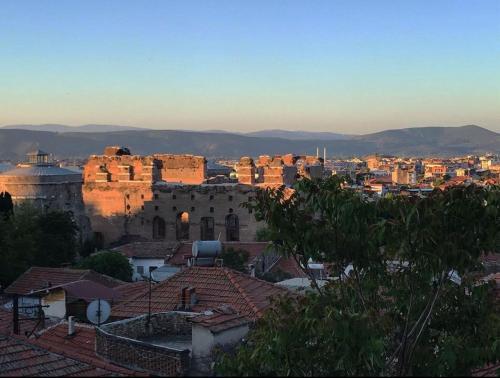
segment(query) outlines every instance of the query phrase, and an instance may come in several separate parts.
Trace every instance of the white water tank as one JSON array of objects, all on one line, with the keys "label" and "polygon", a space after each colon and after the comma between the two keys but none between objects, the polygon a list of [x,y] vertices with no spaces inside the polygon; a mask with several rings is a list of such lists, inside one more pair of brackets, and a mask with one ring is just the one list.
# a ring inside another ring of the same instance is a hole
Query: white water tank
[{"label": "white water tank", "polygon": [[209,257],[214,258],[220,254],[222,250],[222,244],[218,239],[213,241],[194,241],[192,245],[192,256],[195,258],[205,258]]}]

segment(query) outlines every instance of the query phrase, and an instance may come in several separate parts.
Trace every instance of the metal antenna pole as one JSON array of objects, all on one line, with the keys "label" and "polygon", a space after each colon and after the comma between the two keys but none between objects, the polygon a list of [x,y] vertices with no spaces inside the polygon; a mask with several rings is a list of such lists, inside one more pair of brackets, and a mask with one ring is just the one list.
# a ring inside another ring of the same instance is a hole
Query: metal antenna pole
[{"label": "metal antenna pole", "polygon": [[101,318],[101,301],[99,297],[98,302],[98,309],[97,313],[98,323],[98,327],[100,326]]},{"label": "metal antenna pole", "polygon": [[13,300],[13,330],[14,334],[19,335],[19,305],[18,307],[19,300],[18,295],[14,295]]},{"label": "metal antenna pole", "polygon": [[149,274],[149,284],[148,303],[148,315],[147,324],[149,328],[151,317],[151,308],[152,284],[152,272],[150,269]]}]

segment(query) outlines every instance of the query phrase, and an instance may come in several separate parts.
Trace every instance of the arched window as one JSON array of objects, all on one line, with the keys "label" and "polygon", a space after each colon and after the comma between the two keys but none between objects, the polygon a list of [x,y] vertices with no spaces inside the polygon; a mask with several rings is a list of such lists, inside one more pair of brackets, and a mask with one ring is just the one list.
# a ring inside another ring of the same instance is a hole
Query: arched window
[{"label": "arched window", "polygon": [[153,239],[158,240],[164,239],[166,235],[166,225],[164,219],[160,217],[156,216],[153,220]]},{"label": "arched window", "polygon": [[226,241],[239,241],[239,220],[237,215],[235,214],[230,214],[226,216]]},{"label": "arched window", "polygon": [[214,230],[214,218],[212,217],[203,217],[201,218],[200,229],[200,239],[203,240],[213,240],[215,239]]},{"label": "arched window", "polygon": [[189,221],[189,213],[187,212],[182,212],[177,215],[176,226],[176,236],[177,240],[189,240],[189,230],[190,226]]}]

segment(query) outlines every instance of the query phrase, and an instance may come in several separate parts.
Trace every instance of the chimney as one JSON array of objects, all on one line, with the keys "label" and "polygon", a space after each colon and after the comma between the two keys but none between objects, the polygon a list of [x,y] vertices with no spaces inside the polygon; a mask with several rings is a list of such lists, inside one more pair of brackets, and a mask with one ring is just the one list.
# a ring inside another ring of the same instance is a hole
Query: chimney
[{"label": "chimney", "polygon": [[183,287],[181,290],[181,301],[180,305],[181,309],[185,309],[187,304],[187,293],[188,287]]},{"label": "chimney", "polygon": [[74,316],[69,316],[68,319],[68,336],[73,336],[75,333],[75,325]]},{"label": "chimney", "polygon": [[194,306],[197,302],[197,299],[195,289],[194,287],[190,287],[188,290],[188,297],[187,302],[190,309],[192,307],[190,306]]}]

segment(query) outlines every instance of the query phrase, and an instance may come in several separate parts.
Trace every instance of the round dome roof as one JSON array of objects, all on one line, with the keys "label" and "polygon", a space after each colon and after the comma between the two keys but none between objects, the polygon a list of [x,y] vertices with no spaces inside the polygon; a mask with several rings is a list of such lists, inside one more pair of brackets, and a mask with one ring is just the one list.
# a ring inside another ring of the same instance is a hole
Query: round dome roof
[{"label": "round dome roof", "polygon": [[31,166],[27,167],[19,167],[0,173],[1,176],[14,176],[18,177],[35,176],[69,176],[67,175],[76,176],[81,176],[81,173],[66,169],[55,166]]}]

